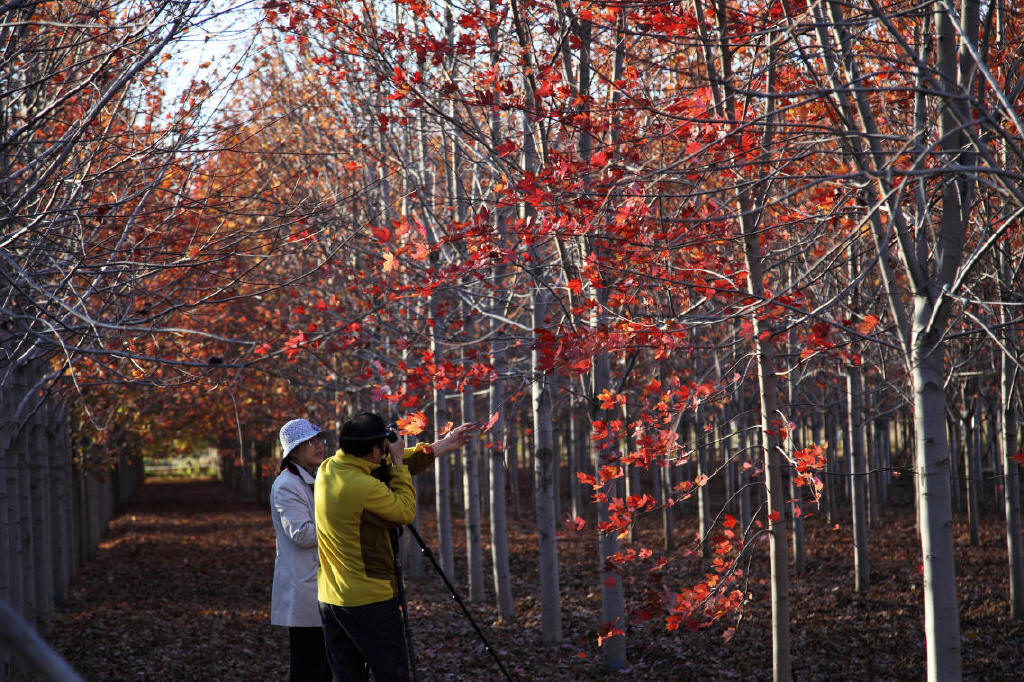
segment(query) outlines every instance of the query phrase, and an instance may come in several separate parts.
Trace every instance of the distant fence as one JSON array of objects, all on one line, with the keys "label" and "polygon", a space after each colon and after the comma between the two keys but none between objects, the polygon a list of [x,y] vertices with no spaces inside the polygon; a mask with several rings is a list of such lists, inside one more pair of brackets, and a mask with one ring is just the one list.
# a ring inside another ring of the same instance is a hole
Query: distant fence
[{"label": "distant fence", "polygon": [[262,506],[269,506],[270,489],[279,470],[279,455],[280,449],[278,443],[248,443],[243,450],[242,455],[222,453],[219,458],[218,478],[231,488],[240,497],[254,500]]},{"label": "distant fence", "polygon": [[[19,616],[23,625],[9,625],[8,633],[31,627],[46,637],[57,606],[65,600],[75,576],[83,563],[93,557],[112,517],[116,514],[143,480],[142,459],[120,460],[112,469],[95,471],[83,469],[73,459],[67,406],[36,388],[44,366],[28,364],[8,369],[10,373],[0,395],[0,585],[0,600]],[[15,647],[7,634],[0,648],[0,679],[15,679],[34,666],[11,655],[18,651],[24,660],[29,651]]]}]

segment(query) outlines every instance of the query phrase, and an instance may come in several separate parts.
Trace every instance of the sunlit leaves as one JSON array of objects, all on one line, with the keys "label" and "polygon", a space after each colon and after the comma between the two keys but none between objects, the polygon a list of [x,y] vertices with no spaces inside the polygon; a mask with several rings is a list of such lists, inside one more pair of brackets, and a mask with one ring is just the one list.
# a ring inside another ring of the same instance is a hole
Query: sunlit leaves
[{"label": "sunlit leaves", "polygon": [[426,415],[422,412],[413,412],[398,419],[395,423],[399,428],[401,434],[409,436],[421,434],[425,429],[428,422]]}]

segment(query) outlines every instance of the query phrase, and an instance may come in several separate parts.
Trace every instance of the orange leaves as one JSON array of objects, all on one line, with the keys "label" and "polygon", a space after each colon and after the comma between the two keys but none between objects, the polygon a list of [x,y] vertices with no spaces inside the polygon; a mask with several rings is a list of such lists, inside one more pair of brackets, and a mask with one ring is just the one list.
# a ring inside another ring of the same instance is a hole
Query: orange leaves
[{"label": "orange leaves", "polygon": [[571,530],[579,531],[583,529],[586,525],[586,521],[582,517],[578,516],[574,518],[567,516],[564,522],[567,528]]},{"label": "orange leaves", "polygon": [[507,139],[500,143],[495,150],[499,158],[503,158],[516,152],[520,148],[519,144],[512,140]]},{"label": "orange leaves", "polygon": [[866,335],[870,334],[879,323],[879,318],[871,313],[864,316],[864,321],[859,324],[856,330],[861,334]]},{"label": "orange leaves", "polygon": [[422,412],[414,412],[397,420],[396,424],[399,430],[402,435],[418,435],[424,431],[428,422],[426,415]]},{"label": "orange leaves", "polygon": [[612,465],[605,465],[600,468],[599,474],[602,485],[603,484],[615,479],[621,478],[624,476],[624,472],[620,467]]},{"label": "orange leaves", "polygon": [[814,500],[819,499],[823,484],[815,472],[824,468],[827,463],[825,452],[827,445],[815,445],[794,452],[793,456],[794,476],[794,484],[799,487],[808,486]]},{"label": "orange leaves", "polygon": [[613,409],[618,405],[625,405],[626,401],[626,396],[621,394],[617,395],[608,389],[604,389],[597,397],[600,402],[601,409]]},{"label": "orange leaves", "polygon": [[599,646],[603,646],[604,642],[612,638],[619,636],[624,636],[624,631],[613,626],[613,624],[607,623],[600,628],[597,640]]},{"label": "orange leaves", "polygon": [[657,507],[658,504],[656,500],[646,493],[642,495],[631,495],[626,498],[626,505],[630,510],[637,511],[650,511]]},{"label": "orange leaves", "polygon": [[481,430],[482,432],[486,432],[490,431],[497,422],[500,416],[500,410],[493,413],[488,420]]},{"label": "orange leaves", "polygon": [[810,330],[804,339],[807,346],[804,350],[802,356],[805,357],[815,351],[827,350],[833,348],[835,344],[830,338],[832,327],[828,322],[818,321],[813,324]]},{"label": "orange leaves", "polygon": [[414,260],[423,261],[427,259],[430,252],[427,246],[421,242],[415,242],[409,247],[408,252],[409,256]]},{"label": "orange leaves", "polygon": [[615,533],[620,540],[628,535],[632,522],[632,514],[625,511],[615,511],[610,514],[608,521],[597,523],[598,530],[602,533],[607,534]]},{"label": "orange leaves", "polygon": [[816,444],[806,448],[799,450],[794,453],[795,466],[798,472],[803,473],[809,470],[820,469],[824,467],[826,463],[825,450],[826,446]]},{"label": "orange leaves", "polygon": [[645,561],[653,556],[653,552],[647,548],[636,549],[630,548],[626,550],[618,552],[608,557],[607,561],[617,568],[624,568],[627,564],[639,561]]},{"label": "orange leaves", "polygon": [[479,26],[479,12],[470,12],[472,13],[463,14],[458,20],[459,27],[469,30],[476,30]]},{"label": "orange leaves", "polygon": [[515,187],[522,195],[524,200],[532,206],[538,208],[551,201],[552,196],[538,184],[538,180],[535,174],[527,171],[523,173],[522,179],[517,183]]}]

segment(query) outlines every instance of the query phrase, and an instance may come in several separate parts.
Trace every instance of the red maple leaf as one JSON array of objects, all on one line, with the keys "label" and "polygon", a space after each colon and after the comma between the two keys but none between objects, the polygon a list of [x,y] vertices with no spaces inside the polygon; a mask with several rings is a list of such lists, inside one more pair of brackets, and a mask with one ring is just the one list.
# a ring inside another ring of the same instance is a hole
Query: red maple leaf
[{"label": "red maple leaf", "polygon": [[423,412],[414,412],[404,417],[398,419],[396,423],[403,435],[417,435],[425,430],[427,423],[427,418]]},{"label": "red maple leaf", "polygon": [[500,411],[496,411],[496,412],[492,414],[486,424],[482,427],[481,431],[486,432],[490,430],[497,422],[500,415]]}]

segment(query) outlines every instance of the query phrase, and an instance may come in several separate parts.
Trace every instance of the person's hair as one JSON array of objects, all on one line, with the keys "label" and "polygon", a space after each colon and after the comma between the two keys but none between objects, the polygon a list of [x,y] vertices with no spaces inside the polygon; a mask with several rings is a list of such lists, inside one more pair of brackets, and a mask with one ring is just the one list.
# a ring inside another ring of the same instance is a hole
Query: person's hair
[{"label": "person's hair", "polygon": [[363,457],[371,454],[374,446],[383,445],[386,438],[386,424],[384,420],[379,414],[363,412],[347,420],[342,426],[339,433],[339,447],[348,454]]},{"label": "person's hair", "polygon": [[280,463],[279,473],[285,471],[285,470],[289,471],[297,476],[299,475],[297,466],[291,457],[291,453],[289,455],[283,458]]}]

